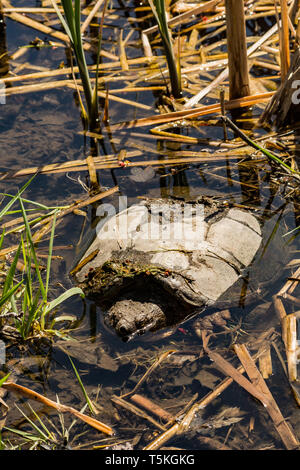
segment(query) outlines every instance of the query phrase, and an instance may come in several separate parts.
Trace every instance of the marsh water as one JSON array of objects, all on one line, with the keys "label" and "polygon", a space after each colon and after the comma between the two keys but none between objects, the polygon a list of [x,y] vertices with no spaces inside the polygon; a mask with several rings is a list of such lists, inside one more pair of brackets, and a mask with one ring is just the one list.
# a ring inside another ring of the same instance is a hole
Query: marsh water
[{"label": "marsh water", "polygon": [[[57,315],[72,315],[75,321],[67,324],[69,341],[64,337],[24,344],[8,344],[6,350],[6,365],[17,382],[64,404],[79,409],[84,406],[85,400],[68,356],[72,358],[87,392],[98,408],[97,418],[115,428],[116,437],[108,438],[79,421],[71,428],[68,443],[62,439],[61,446],[90,449],[97,445],[109,447],[120,443],[138,449],[150,442],[159,431],[148,421],[113,403],[112,398],[131,391],[147,370],[164,351],[177,350],[176,354],[162,362],[141,386],[138,393],[152,400],[174,416],[187,405],[204,397],[224,377],[203,354],[201,341],[193,326],[194,318],[160,335],[147,334],[125,343],[104,325],[101,309],[88,299],[73,296],[61,306]],[[281,227],[287,233],[299,226],[299,201],[297,193],[286,178],[275,177],[270,166],[264,161],[249,158],[175,165],[164,164],[164,158],[187,151],[214,150],[214,142],[223,140],[223,128],[221,123],[204,118],[205,126],[183,125],[171,131],[199,139],[198,144],[178,142],[150,135],[149,127],[110,132],[109,126],[102,126],[103,139],[97,142],[99,155],[117,154],[122,150],[141,150],[138,160],[160,160],[160,164],[149,167],[140,167],[140,178],[136,178],[137,172],[125,166],[97,171],[103,190],[119,185],[119,192],[102,200],[118,209],[119,195],[126,196],[130,205],[145,196],[186,198],[191,199],[204,195],[253,208],[263,219]],[[35,90],[7,95],[5,104],[0,105],[0,172],[9,172],[85,158],[90,152],[90,140],[84,136],[77,95],[74,89],[65,86],[46,90]],[[182,449],[205,449],[210,447],[202,438],[206,436],[233,449],[282,449],[282,443],[265,411],[238,385],[233,384],[198,415],[189,433],[174,439],[168,445]],[[64,47],[50,45],[48,41],[54,39],[6,17],[0,23],[0,70],[3,76],[10,70],[12,75],[57,69],[62,63],[69,66],[69,51]],[[96,206],[86,208],[85,214],[72,213],[62,218],[56,229],[51,277],[51,294],[53,298],[72,286],[70,271],[94,236]],[[228,331],[213,338],[213,345],[226,355],[235,340],[249,339],[252,334],[255,341],[263,331],[273,328],[275,339],[280,337],[280,325],[275,314],[264,316],[274,295],[283,286],[292,271],[288,268],[281,271],[277,280],[255,305],[232,309]],[[64,206],[87,196],[88,171],[65,171],[57,174],[37,174],[26,191],[25,198],[50,206]],[[109,101],[109,124],[153,115],[161,98],[160,91],[147,91],[120,93],[116,95],[131,101],[131,104]],[[296,435],[300,433],[298,407],[292,395],[278,356],[272,348],[273,372],[267,382],[284,416],[292,425]],[[132,26],[128,19],[135,15],[136,2],[126,2],[126,7],[118,1],[113,2],[114,13],[105,23],[103,47],[118,55],[118,31],[122,28],[127,34]],[[126,49],[128,59],[142,56],[139,23],[137,22]],[[1,180],[1,192],[13,194],[29,179],[25,177],[8,177]],[[29,430],[30,426],[15,409],[5,426]],[[299,258],[299,236],[286,236],[287,248],[291,258]],[[250,129],[262,109],[255,107],[239,121],[245,129]],[[265,19],[255,25],[258,36],[271,26],[271,20]],[[42,417],[52,420],[60,430],[60,425],[56,414],[40,410]],[[109,81],[109,91],[120,90],[127,80]],[[48,238],[39,243],[39,254],[47,254]],[[18,6],[39,7],[41,2],[19,1]],[[25,45],[24,53],[15,59],[10,57]],[[39,48],[31,44],[37,37],[44,42]],[[8,243],[15,244],[19,234],[11,234]],[[255,137],[264,135],[265,130],[254,130]],[[93,54],[87,54],[90,65],[96,60]],[[70,425],[72,418],[65,415],[65,426]],[[212,98],[205,98],[202,104],[211,104]],[[13,410],[14,396],[7,399]],[[22,404],[27,415],[31,411]],[[146,107],[134,106],[134,101]],[[111,61],[103,57],[103,63]],[[252,314],[256,307],[258,315]],[[91,27],[88,34],[94,35]]]}]

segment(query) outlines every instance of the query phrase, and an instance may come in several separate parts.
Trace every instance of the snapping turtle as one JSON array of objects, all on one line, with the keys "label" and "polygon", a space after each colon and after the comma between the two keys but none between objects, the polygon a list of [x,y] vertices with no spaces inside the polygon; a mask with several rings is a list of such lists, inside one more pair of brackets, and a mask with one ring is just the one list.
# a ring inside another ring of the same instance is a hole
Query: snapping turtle
[{"label": "snapping turtle", "polygon": [[189,203],[176,200],[146,199],[113,216],[102,224],[94,241],[72,273],[87,296],[101,305],[106,311],[105,322],[114,328],[118,334],[126,340],[136,334],[140,334],[148,330],[155,331],[163,327],[176,324],[195,313],[211,307],[242,306],[264,293],[266,287],[278,276],[284,263],[282,238],[280,234],[272,234],[271,243],[267,240],[271,232],[262,235],[262,226],[257,216],[253,213],[240,208],[230,207],[204,197],[198,201]]}]

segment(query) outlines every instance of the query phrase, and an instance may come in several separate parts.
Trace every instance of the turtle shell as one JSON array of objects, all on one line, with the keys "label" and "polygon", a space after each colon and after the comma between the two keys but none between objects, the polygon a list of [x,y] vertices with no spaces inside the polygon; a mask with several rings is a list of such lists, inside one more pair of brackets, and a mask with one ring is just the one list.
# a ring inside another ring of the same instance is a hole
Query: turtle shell
[{"label": "turtle shell", "polygon": [[274,233],[271,227],[262,226],[258,216],[251,212],[239,208],[220,206],[208,202],[192,203],[160,199],[144,200],[113,216],[99,225],[96,238],[73,272],[77,282],[81,285],[87,296],[99,302],[115,302],[122,292],[152,285],[159,285],[167,295],[181,304],[201,309],[213,306],[234,306],[243,305],[264,294],[268,286],[279,274],[285,261],[285,250],[280,232]]}]

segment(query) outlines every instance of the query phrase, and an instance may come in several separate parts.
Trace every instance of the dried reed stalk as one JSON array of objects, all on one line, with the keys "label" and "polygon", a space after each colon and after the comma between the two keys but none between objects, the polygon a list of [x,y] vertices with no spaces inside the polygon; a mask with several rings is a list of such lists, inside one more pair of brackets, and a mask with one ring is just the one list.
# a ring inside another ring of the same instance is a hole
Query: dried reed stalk
[{"label": "dried reed stalk", "polygon": [[288,279],[287,281],[277,294],[277,297],[280,297],[285,298],[285,297],[287,293],[290,294],[294,291],[299,284],[300,278],[300,266],[295,272],[292,277],[294,278],[292,279]]},{"label": "dried reed stalk", "polygon": [[146,34],[142,32],[141,35],[142,42],[144,51],[145,57],[153,57],[153,53],[152,50],[147,34]]},{"label": "dried reed stalk", "polygon": [[[69,44],[69,40],[68,36],[64,33],[57,31],[52,28],[32,19],[25,15],[15,12],[7,13],[5,15],[13,20],[23,24],[29,27],[37,30],[43,33],[51,36],[55,38],[59,39],[68,44]],[[101,49],[101,55],[112,60],[118,60],[118,57]],[[2,4],[8,8],[12,7],[11,6],[8,0],[2,0]],[[86,43],[82,46],[86,50],[90,50],[92,44]]]},{"label": "dried reed stalk", "polygon": [[250,95],[247,53],[246,38],[246,31],[244,9],[244,0],[225,0],[226,15],[227,35],[228,64],[229,78],[230,99],[235,99]]},{"label": "dried reed stalk", "polygon": [[[197,15],[201,13],[211,11],[217,4],[221,3],[222,0],[210,0],[204,4],[200,5],[189,10],[188,12],[178,15],[175,17],[168,20],[168,26],[174,26],[188,22]],[[154,32],[158,30],[158,26],[156,25],[154,26],[149,28],[143,31],[144,34],[149,34]]]},{"label": "dried reed stalk", "polygon": [[141,410],[137,407],[130,403],[129,403],[120,397],[113,395],[111,399],[114,403],[130,411],[140,417],[147,420],[152,424],[159,429],[163,431],[165,431],[165,427],[155,420],[150,416],[148,414]]},{"label": "dried reed stalk", "polygon": [[[226,377],[221,383],[217,385],[215,389],[210,392],[198,402],[191,406],[185,414],[182,420],[178,421],[174,424],[167,430],[161,435],[156,438],[143,449],[145,450],[156,450],[160,448],[165,445],[168,441],[178,435],[184,434],[188,429],[194,417],[213,401],[216,398],[233,383],[234,379],[231,377]],[[241,374],[245,371],[242,365],[236,369]],[[259,354],[263,352],[263,351],[255,355],[255,358],[259,357]]]},{"label": "dried reed stalk", "polygon": [[[246,387],[239,381],[240,385],[241,385],[263,404],[266,410],[271,418],[276,429],[286,449],[291,450],[299,449],[299,443],[292,430],[284,418],[270,391],[255,364],[245,345],[234,344],[234,349],[240,360],[251,381],[251,387],[249,387],[249,382]],[[253,384],[254,386],[254,394],[253,391]]]},{"label": "dried reed stalk", "polygon": [[[153,110],[153,107],[140,103],[136,101],[133,101],[116,96],[110,93],[106,93],[98,90],[98,97],[106,99],[107,98],[112,101],[113,101],[131,106],[141,109],[151,111],[149,110]],[[74,82],[69,81],[65,84],[70,88],[76,89],[76,84],[75,86]],[[78,85],[78,90],[83,90],[82,86]]]},{"label": "dried reed stalk", "polygon": [[[78,73],[79,70],[77,66],[72,67],[67,67],[60,69],[51,70],[43,72],[37,72],[25,74],[24,75],[12,76],[2,78],[2,83],[12,83],[17,81],[32,80],[36,79],[53,77],[54,76],[67,75],[71,74],[72,69],[74,73]],[[158,56],[154,58],[148,57],[149,58],[144,58],[127,59],[128,65],[140,65],[151,64],[158,61],[163,61],[164,59],[162,56]],[[99,70],[113,69],[115,68],[119,69],[121,65],[119,60],[114,60],[116,61],[99,64]],[[118,80],[125,80],[129,78],[126,76],[113,77]],[[90,71],[96,70],[96,65],[87,66]],[[111,76],[102,78],[107,78],[107,80],[111,80]]]},{"label": "dried reed stalk", "polygon": [[81,26],[81,33],[84,34],[84,33],[97,12],[100,8],[104,0],[98,0],[95,4],[94,6]]},{"label": "dried reed stalk", "polygon": [[[223,152],[218,154],[213,154],[206,152],[185,152],[180,152],[181,158],[172,157],[172,158],[165,157],[158,160],[144,160],[132,162],[127,159],[122,166],[116,157],[110,162],[101,162],[101,157],[94,157],[95,170],[106,169],[114,169],[122,167],[128,168],[142,166],[159,166],[157,167],[172,165],[205,162],[218,162],[230,160],[243,159],[244,155],[242,151],[235,154]],[[0,180],[26,176],[36,173],[41,174],[51,174],[69,172],[85,171],[88,169],[86,160],[77,160],[63,163],[48,165],[41,167],[36,167],[15,171],[0,173]],[[137,151],[135,152],[128,152],[127,158],[131,158],[137,155],[141,155],[143,152]]]},{"label": "dried reed stalk", "polygon": [[[125,128],[143,127],[144,126],[156,125],[165,123],[178,121],[182,119],[189,119],[221,112],[221,108],[220,104],[213,104],[215,105],[202,106],[198,108],[184,110],[158,115],[150,116],[148,117],[125,122],[117,123],[110,126],[110,130],[117,130]],[[225,103],[225,109],[229,110],[252,106],[258,103],[268,100],[273,96],[274,92],[268,92],[256,95],[252,95],[238,99],[229,101],[230,102]]]},{"label": "dried reed stalk", "polygon": [[[202,90],[196,95],[189,100],[187,102],[184,106],[186,108],[190,108],[197,104],[200,100],[204,97],[215,87],[219,85],[228,77],[229,73],[228,66],[217,78],[210,83],[210,85]],[[247,56],[249,57],[258,49],[272,36],[277,32],[278,28],[277,24],[275,24],[260,38],[252,45],[247,49]]]},{"label": "dried reed stalk", "polygon": [[130,398],[133,402],[149,411],[157,416],[161,419],[167,422],[172,421],[174,420],[174,416],[147,398],[139,394],[135,394],[130,397]]},{"label": "dried reed stalk", "polygon": [[74,85],[73,81],[69,80],[56,80],[58,81],[46,82],[36,83],[28,85],[23,85],[15,87],[5,88],[5,92],[6,96],[8,96],[29,93],[43,91],[52,89],[56,89],[62,87],[73,87]]},{"label": "dried reed stalk", "polygon": [[271,376],[273,372],[272,367],[272,363],[270,347],[269,345],[266,350],[264,352],[259,358],[259,369],[263,378],[267,379]]},{"label": "dried reed stalk", "polygon": [[297,319],[295,314],[290,314],[285,317],[284,322],[285,322],[286,340],[285,346],[287,359],[289,381],[292,382],[297,380],[297,356],[298,350],[297,352],[298,347],[297,340]]},{"label": "dried reed stalk", "polygon": [[80,419],[96,429],[110,436],[114,435],[113,429],[105,424],[93,418],[83,414],[77,410],[69,406],[64,405],[55,402],[32,390],[20,385],[13,382],[5,382],[2,384],[2,388],[8,391],[19,394],[22,396],[39,402],[62,413],[66,413],[67,412]]},{"label": "dried reed stalk", "polygon": [[276,312],[278,317],[280,320],[282,328],[282,338],[285,345],[286,343],[286,332],[285,325],[286,327],[285,319],[287,315],[284,305],[281,299],[278,295],[277,295],[273,297],[273,301],[275,312]]},{"label": "dried reed stalk", "polygon": [[98,190],[100,187],[98,181],[97,175],[95,161],[94,163],[94,158],[92,155],[88,155],[86,158],[86,162],[89,174],[90,181],[91,185],[91,190]]},{"label": "dried reed stalk", "polygon": [[[75,211],[82,208],[92,204],[119,191],[118,185],[108,190],[82,200],[75,202],[68,207],[59,211],[56,215],[56,223],[59,223],[59,219],[71,213],[75,213]],[[33,226],[36,228],[42,226],[42,228],[36,231],[33,235],[33,241],[36,242],[43,236],[50,231],[52,226],[54,214],[47,217],[45,217],[42,221],[38,222]],[[7,248],[0,250],[0,257],[5,256],[16,251],[19,245],[14,245]]]},{"label": "dried reed stalk", "polygon": [[162,362],[171,354],[175,353],[177,351],[172,349],[172,350],[165,351],[162,353],[160,355],[150,367],[130,392],[127,393],[122,395],[121,396],[122,400],[125,397],[132,396],[141,385],[149,376],[159,365]]},{"label": "dried reed stalk", "polygon": [[289,35],[289,15],[287,3],[287,0],[280,0],[281,12],[281,21],[279,38],[280,40],[280,46],[281,68],[281,81],[283,82],[286,76],[290,66],[290,58]]},{"label": "dried reed stalk", "polygon": [[121,29],[119,33],[119,50],[121,69],[124,71],[128,71],[129,69],[128,63],[126,55],[125,44],[126,44],[124,40],[123,39],[123,30]]}]

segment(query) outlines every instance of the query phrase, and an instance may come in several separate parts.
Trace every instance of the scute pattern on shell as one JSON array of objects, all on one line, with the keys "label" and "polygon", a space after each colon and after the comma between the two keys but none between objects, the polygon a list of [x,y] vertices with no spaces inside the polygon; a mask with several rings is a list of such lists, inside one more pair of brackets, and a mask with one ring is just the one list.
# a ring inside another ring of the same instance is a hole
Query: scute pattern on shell
[{"label": "scute pattern on shell", "polygon": [[[82,267],[76,274],[76,279],[88,296],[105,305],[110,312],[108,316],[110,325],[121,325],[124,315],[124,324],[141,325],[141,311],[145,325],[146,311],[149,306],[149,318],[155,330],[155,309],[152,304],[158,304],[165,313],[165,324],[169,324],[178,319],[176,308],[177,303],[182,317],[188,315],[192,308],[201,311],[208,307],[218,306],[238,305],[249,297],[259,293],[259,281],[269,283],[279,271],[281,260],[275,249],[264,270],[255,270],[255,266],[261,262],[261,256],[264,252],[264,239],[261,225],[257,216],[242,209],[207,203],[185,203],[178,201],[158,199],[159,200],[144,200],[115,215],[101,225],[95,240],[82,259],[88,258],[91,253],[96,252],[95,256],[86,264],[82,260]],[[153,301],[153,294],[158,289],[163,292],[164,299]],[[157,329],[162,327],[162,316],[158,315]],[[166,313],[167,302],[172,306],[172,313]],[[138,291],[143,291],[143,298],[138,298]],[[127,306],[135,305],[131,312]],[[145,297],[148,291],[148,307]],[[135,297],[135,304],[129,303]],[[126,308],[122,309],[122,299]]]},{"label": "scute pattern on shell", "polygon": [[122,260],[125,252],[130,262],[142,265],[156,266],[170,271],[171,275],[165,278],[157,274],[157,279],[170,291],[174,290],[181,299],[196,305],[208,304],[214,302],[232,285],[236,282],[242,270],[252,262],[261,244],[262,240],[260,224],[254,216],[242,210],[233,208],[209,214],[209,219],[205,215],[205,206],[158,200],[154,202],[144,201],[114,216],[104,224],[98,233],[96,240],[86,254],[98,248],[98,256],[77,274],[77,280],[83,281],[88,269],[102,266],[109,260]]}]

